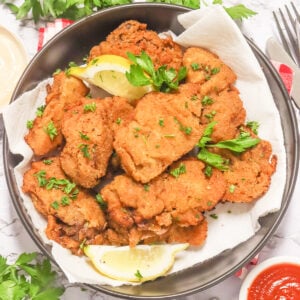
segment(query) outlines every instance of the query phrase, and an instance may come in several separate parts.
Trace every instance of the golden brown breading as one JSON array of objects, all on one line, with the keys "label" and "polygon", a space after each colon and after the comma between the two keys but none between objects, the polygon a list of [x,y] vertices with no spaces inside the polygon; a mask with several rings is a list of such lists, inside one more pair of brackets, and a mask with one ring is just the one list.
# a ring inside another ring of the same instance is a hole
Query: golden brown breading
[{"label": "golden brown breading", "polygon": [[187,82],[196,83],[201,84],[201,91],[202,95],[206,95],[213,92],[217,92],[221,91],[235,82],[237,77],[233,71],[225,64],[218,57],[218,56],[207,50],[200,48],[192,47],[187,49],[184,53],[183,60],[183,65],[187,67],[188,72],[187,77]]},{"label": "golden brown breading", "polygon": [[147,25],[134,20],[131,20],[124,22],[107,36],[106,40],[102,42],[98,45],[93,47],[90,52],[89,61],[96,57],[105,54],[112,54],[122,56],[127,58],[127,51],[137,55],[144,51],[150,56],[154,64],[155,68],[165,65],[178,69],[180,68],[182,61],[182,49],[169,38],[163,39],[159,37],[157,33],[151,30],[147,30]]},{"label": "golden brown breading", "polygon": [[229,170],[224,172],[224,177],[227,182],[227,186],[224,198],[225,201],[236,202],[251,202],[257,199],[268,191],[271,181],[271,177],[275,170],[276,169],[277,157],[272,154],[272,148],[270,143],[262,139],[259,144],[239,155],[234,155],[233,153],[226,150],[218,150],[217,152],[230,161]]},{"label": "golden brown breading", "polygon": [[[76,183],[86,188],[91,188],[98,184],[101,177],[105,175],[109,159],[112,153],[112,143],[113,139],[109,121],[107,116],[105,107],[101,99],[86,99],[84,103],[78,106],[74,107],[65,114],[62,123],[62,133],[66,140],[66,143],[60,155],[60,160],[62,168],[67,175]],[[92,107],[91,111],[85,108]]]},{"label": "golden brown breading", "polygon": [[112,126],[118,126],[116,122],[119,118],[125,120],[127,115],[134,109],[121,97],[108,98],[103,99],[87,99],[80,105],[74,107],[65,113],[62,123],[62,133],[66,140],[66,143],[60,155],[60,160],[62,168],[67,175],[76,183],[86,188],[91,188],[98,184],[100,180],[106,173],[108,162],[112,152],[113,135]]},{"label": "golden brown breading", "polygon": [[[47,89],[48,94],[46,100],[46,106],[42,115],[43,116],[37,116],[34,121],[33,126],[25,137],[25,140],[32,149],[35,155],[42,156],[40,155],[45,155],[54,150],[60,145],[62,144],[63,138],[61,132],[61,120],[66,110],[72,106],[81,102],[82,97],[88,93],[88,90],[81,80],[74,77],[67,77],[63,71],[53,76],[54,80],[52,86],[48,86]],[[51,131],[53,135],[49,135],[46,131]]]},{"label": "golden brown breading", "polygon": [[[61,239],[63,235],[69,236],[68,232],[60,229],[64,226],[72,231],[76,230],[76,234],[72,234],[73,243],[63,245],[75,252],[79,251],[79,244],[85,239],[87,240],[94,239],[95,235],[100,234],[104,229],[106,225],[106,221],[104,215],[95,198],[86,191],[78,187],[67,179],[60,166],[58,157],[53,157],[50,164],[47,164],[42,161],[33,162],[30,169],[24,175],[22,188],[25,193],[29,194],[37,211],[47,218],[51,216],[50,220],[59,226],[59,236]],[[54,231],[47,229],[48,238],[59,237],[55,234],[55,230],[51,224],[49,225]],[[74,250],[74,242],[78,247]]]},{"label": "golden brown breading", "polygon": [[115,133],[114,147],[121,160],[122,167],[126,172],[136,180],[145,183],[159,175],[172,163],[194,148],[203,132],[203,126],[199,125],[199,118],[190,111],[188,105],[193,102],[193,96],[195,91],[192,89],[188,90],[180,89],[178,93],[168,94],[157,92],[153,92],[146,95],[139,101],[132,115],[132,119],[129,123],[121,124],[119,129]]},{"label": "golden brown breading", "polygon": [[[122,241],[117,242],[119,233],[123,237],[129,237],[124,240],[132,246],[143,241],[146,242],[162,241],[169,242],[188,242],[193,245],[199,245],[203,243],[206,236],[206,227],[202,213],[207,210],[213,209],[217,203],[221,200],[225,191],[226,183],[221,172],[216,170],[210,178],[206,177],[203,172],[204,166],[202,162],[195,159],[184,160],[172,165],[170,172],[175,175],[164,173],[149,183],[145,185],[135,182],[131,178],[126,175],[117,176],[111,183],[107,185],[101,190],[101,194],[108,207],[107,209],[109,226],[115,231],[112,237],[115,244],[122,244]],[[177,176],[174,172],[178,168],[182,168],[181,174]],[[203,233],[197,237],[199,231]],[[185,232],[188,235],[180,235]]]},{"label": "golden brown breading", "polygon": [[203,107],[201,121],[202,124],[207,124],[213,121],[216,121],[211,138],[213,143],[223,140],[233,139],[238,132],[238,128],[245,123],[246,113],[241,100],[239,96],[239,92],[235,89],[226,89],[221,92],[217,94],[206,95],[201,97],[203,103]]}]

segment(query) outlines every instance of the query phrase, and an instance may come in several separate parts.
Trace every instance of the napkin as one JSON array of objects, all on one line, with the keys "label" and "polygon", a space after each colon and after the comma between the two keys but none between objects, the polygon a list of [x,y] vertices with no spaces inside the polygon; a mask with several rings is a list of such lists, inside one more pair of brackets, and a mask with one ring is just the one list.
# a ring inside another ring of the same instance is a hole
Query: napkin
[{"label": "napkin", "polygon": [[39,28],[38,41],[37,49],[38,51],[54,36],[60,31],[74,22],[72,20],[64,19],[59,18],[61,19],[55,19],[55,21],[53,22],[48,22],[45,27],[43,27]]},{"label": "napkin", "polygon": [[[177,272],[212,258],[226,250],[231,249],[253,236],[260,227],[259,218],[280,209],[282,196],[285,184],[286,171],[284,142],[279,113],[274,102],[265,77],[255,57],[236,24],[231,20],[222,7],[215,5],[179,15],[179,21],[186,29],[182,34],[176,37],[175,41],[183,46],[198,46],[207,48],[214,52],[235,71],[238,77],[236,85],[240,92],[241,98],[247,111],[247,121],[258,121],[260,125],[259,136],[270,141],[273,147],[273,152],[278,156],[277,172],[273,175],[271,185],[268,193],[252,204],[236,204],[226,203],[218,205],[213,212],[219,218],[213,219],[207,213],[208,227],[208,237],[203,247],[190,247],[176,257],[176,261],[169,273]],[[14,153],[20,153],[25,158],[15,169],[15,174],[19,187],[22,183],[22,174],[28,168],[28,164],[32,154],[29,148],[22,139],[26,131],[25,120],[34,118],[35,108],[43,103],[46,83],[42,82],[32,91],[26,93],[10,105],[4,113],[4,120],[8,135],[10,149]],[[44,234],[46,222],[35,210],[30,199],[20,191],[26,208],[45,242],[52,244],[52,255],[65,273],[70,282],[78,282],[104,284],[119,286],[127,283],[109,279],[99,274],[90,266],[85,257],[72,256],[69,251],[52,241],[47,240]]]}]

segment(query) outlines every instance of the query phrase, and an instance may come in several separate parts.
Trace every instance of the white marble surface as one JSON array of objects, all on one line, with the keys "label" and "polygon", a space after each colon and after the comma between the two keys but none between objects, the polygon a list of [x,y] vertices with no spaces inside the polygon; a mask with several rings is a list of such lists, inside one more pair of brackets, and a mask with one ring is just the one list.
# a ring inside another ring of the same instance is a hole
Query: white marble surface
[{"label": "white marble surface", "polygon": [[[2,155],[2,141],[1,139],[0,150],[1,151],[0,164],[0,254],[12,260],[14,260],[19,253],[26,252],[39,251],[33,242],[24,228],[15,211],[8,192],[4,175]],[[291,202],[285,216],[273,237],[268,242],[262,250],[259,257],[260,261],[276,255],[291,255],[300,256],[300,220],[299,216],[300,208],[300,182],[299,177],[296,186]],[[244,21],[241,27],[242,31],[249,37],[264,51],[266,39],[275,34],[277,35],[271,11],[291,1],[281,0],[266,1],[260,0],[224,0],[224,4],[229,5],[242,3],[258,12],[258,15]],[[6,27],[18,36],[22,41],[30,59],[34,56],[37,50],[38,28],[32,21],[23,22],[16,20],[14,16],[0,3],[0,24]],[[237,300],[239,289],[241,284],[241,280],[233,275],[221,283],[203,292],[189,296],[179,298],[194,300],[198,299],[205,300]],[[61,299],[66,300],[77,300],[81,299],[100,300],[111,300],[118,299],[113,297],[87,290],[83,290],[79,287],[69,285],[66,280],[62,279],[66,287],[66,291]],[[295,0],[294,2],[300,9],[300,0]],[[299,112],[297,112],[298,122],[299,125]]]}]

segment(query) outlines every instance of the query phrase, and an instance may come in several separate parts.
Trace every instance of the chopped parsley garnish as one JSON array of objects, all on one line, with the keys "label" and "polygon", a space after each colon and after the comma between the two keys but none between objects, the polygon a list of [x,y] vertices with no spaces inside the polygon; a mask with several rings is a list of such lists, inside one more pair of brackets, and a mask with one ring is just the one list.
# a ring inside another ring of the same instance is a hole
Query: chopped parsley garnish
[{"label": "chopped parsley garnish", "polygon": [[46,186],[46,185],[48,181],[46,178],[46,172],[45,170],[41,170],[39,171],[33,175],[37,178],[39,186],[42,187]]},{"label": "chopped parsley garnish", "polygon": [[209,165],[207,165],[204,170],[204,174],[208,177],[211,177],[212,175],[212,171],[213,173],[212,167]]},{"label": "chopped parsley garnish", "polygon": [[61,72],[63,71],[59,68],[55,70],[53,74],[53,76],[54,76],[60,73]]},{"label": "chopped parsley garnish", "polygon": [[45,165],[51,165],[53,161],[54,160],[48,159],[44,159],[43,162]]},{"label": "chopped parsley garnish", "polygon": [[210,214],[209,216],[214,219],[218,219],[218,215],[216,214]]},{"label": "chopped parsley garnish", "polygon": [[90,138],[85,134],[81,132],[79,132],[81,139],[86,140],[90,140]]},{"label": "chopped parsley garnish", "polygon": [[179,125],[180,130],[184,132],[186,135],[190,135],[192,132],[192,127],[185,126],[180,122],[179,121],[175,116],[174,119],[175,123]]},{"label": "chopped parsley garnish", "polygon": [[260,125],[259,124],[257,121],[248,121],[246,124],[246,126],[252,130],[254,134],[258,135],[256,134],[258,134],[258,129]]},{"label": "chopped parsley garnish", "polygon": [[212,120],[216,114],[216,111],[214,110],[210,112],[211,113],[205,114],[205,116],[209,121],[213,121]]},{"label": "chopped parsley garnish", "polygon": [[229,186],[229,191],[230,193],[234,193],[234,192],[236,188],[236,186],[232,184]]},{"label": "chopped parsley garnish", "polygon": [[26,126],[28,129],[32,129],[33,127],[34,120],[33,122],[33,120],[29,120],[26,122]]},{"label": "chopped parsley garnish", "polygon": [[143,277],[139,270],[137,270],[135,274],[134,273],[135,277],[136,277],[140,280],[144,279],[143,278]]},{"label": "chopped parsley garnish", "polygon": [[100,206],[102,210],[106,210],[107,208],[107,202],[105,202],[102,196],[100,196],[102,195],[98,193],[96,196],[96,200],[97,202]]},{"label": "chopped parsley garnish", "polygon": [[47,126],[45,130],[45,131],[49,136],[52,141],[54,140],[54,138],[58,135],[57,128],[55,126],[53,121],[50,121]]},{"label": "chopped parsley garnish", "polygon": [[89,146],[86,144],[81,144],[80,143],[79,148],[83,154],[84,157],[90,159],[91,157],[90,153],[89,152]]},{"label": "chopped parsley garnish", "polygon": [[173,68],[168,69],[166,65],[161,66],[157,69],[154,68],[153,62],[146,52],[142,51],[141,55],[135,55],[131,52],[127,52],[127,55],[130,61],[134,63],[130,65],[130,71],[125,73],[128,80],[132,85],[137,86],[141,86],[152,85],[156,90],[167,93],[178,89],[179,83],[186,77],[187,73],[186,67],[181,67],[178,72]]},{"label": "chopped parsley garnish", "polygon": [[62,206],[66,206],[70,204],[70,200],[68,196],[63,196],[61,199],[61,204]]},{"label": "chopped parsley garnish", "polygon": [[162,118],[160,118],[158,122],[159,126],[164,127],[164,119]]},{"label": "chopped parsley garnish", "polygon": [[95,112],[96,110],[96,104],[94,101],[93,103],[87,104],[84,105],[84,111],[85,113],[90,112]]},{"label": "chopped parsley garnish", "polygon": [[43,115],[46,105],[41,105],[43,106],[38,107],[36,111],[36,116],[41,117]]},{"label": "chopped parsley garnish", "polygon": [[195,101],[198,100],[198,96],[197,95],[193,95],[191,98],[191,101]]},{"label": "chopped parsley garnish", "polygon": [[58,201],[55,201],[50,204],[50,205],[53,209],[57,210],[59,208],[59,204]]},{"label": "chopped parsley garnish", "polygon": [[210,105],[214,103],[214,100],[210,97],[206,95],[206,97],[205,95],[201,101],[202,104],[205,105]]},{"label": "chopped parsley garnish", "polygon": [[181,163],[180,163],[179,167],[176,168],[170,171],[170,174],[176,178],[177,178],[182,174],[186,173],[186,168],[185,164]]},{"label": "chopped parsley garnish", "polygon": [[149,192],[150,188],[150,185],[148,184],[144,184],[144,190],[147,192]]},{"label": "chopped parsley garnish", "polygon": [[196,71],[200,69],[200,67],[198,63],[191,63],[191,67],[193,71]]},{"label": "chopped parsley garnish", "polygon": [[116,124],[120,125],[122,121],[122,120],[119,116],[116,121]]}]

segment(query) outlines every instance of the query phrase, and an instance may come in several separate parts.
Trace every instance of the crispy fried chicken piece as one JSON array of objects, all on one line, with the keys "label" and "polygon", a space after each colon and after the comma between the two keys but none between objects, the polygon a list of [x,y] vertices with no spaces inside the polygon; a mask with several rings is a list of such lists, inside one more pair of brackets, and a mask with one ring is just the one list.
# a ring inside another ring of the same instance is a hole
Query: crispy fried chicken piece
[{"label": "crispy fried chicken piece", "polygon": [[147,25],[134,20],[130,20],[123,23],[108,35],[105,41],[102,42],[98,45],[93,47],[90,52],[89,60],[101,55],[110,54],[118,55],[127,58],[127,51],[139,56],[143,50],[150,56],[156,69],[164,64],[171,68],[180,69],[182,58],[182,51],[180,47],[169,38],[163,39],[159,37],[157,33],[151,30],[147,30]]},{"label": "crispy fried chicken piece", "polygon": [[109,226],[114,231],[112,235],[113,242],[117,244],[123,244],[122,240],[118,242],[118,236],[128,237],[128,241],[131,246],[141,242],[147,243],[156,241],[173,242],[188,242],[193,245],[199,245],[203,243],[205,239],[207,226],[202,213],[207,210],[213,209],[217,203],[221,200],[225,191],[226,183],[221,172],[216,170],[209,179],[203,174],[204,164],[196,159],[190,159],[178,162],[171,167],[170,173],[164,173],[149,183],[145,185],[136,182],[126,175],[117,176],[113,181],[101,190],[101,194],[108,207],[107,208]]},{"label": "crispy fried chicken piece", "polygon": [[48,86],[47,89],[48,94],[46,98],[46,106],[42,115],[43,116],[37,116],[34,121],[33,126],[25,137],[25,140],[32,149],[35,155],[42,156],[40,155],[45,155],[54,150],[60,145],[62,144],[63,138],[61,132],[61,120],[65,111],[75,104],[81,102],[82,97],[88,93],[88,88],[84,85],[82,81],[74,77],[67,77],[64,71],[54,75],[54,80],[52,86]]},{"label": "crispy fried chicken piece", "polygon": [[183,57],[183,65],[187,67],[188,72],[187,77],[187,82],[196,83],[201,84],[201,91],[204,96],[212,92],[217,92],[221,91],[235,82],[237,77],[233,71],[225,64],[218,57],[218,56],[207,50],[201,48],[191,47],[186,50]]},{"label": "crispy fried chicken piece", "polygon": [[120,128],[115,133],[114,147],[121,160],[122,167],[126,172],[136,180],[145,183],[159,175],[170,165],[194,148],[203,132],[203,127],[199,123],[199,119],[189,108],[189,103],[193,102],[194,89],[180,89],[178,93],[168,94],[157,92],[149,93],[139,101],[132,115],[131,121],[124,124],[120,124]]},{"label": "crispy fried chicken piece", "polygon": [[251,202],[257,199],[266,193],[269,188],[271,181],[271,175],[276,171],[277,157],[272,154],[272,145],[267,141],[261,140],[259,144],[239,155],[235,155],[231,152],[226,150],[214,150],[230,161],[229,170],[224,172],[224,177],[227,182],[227,186],[225,194],[223,198],[225,201],[234,202]]},{"label": "crispy fried chicken piece", "polygon": [[234,88],[230,87],[232,88],[225,89],[218,94],[214,94],[202,96],[203,110],[202,109],[201,124],[207,124],[213,121],[217,122],[216,123],[211,137],[213,143],[223,140],[233,139],[237,135],[239,127],[245,123],[246,113],[241,100],[239,96],[239,92]]},{"label": "crispy fried chicken piece", "polygon": [[53,157],[50,164],[47,164],[42,161],[33,162],[30,169],[24,175],[23,184],[22,188],[25,193],[29,194],[37,211],[41,213],[49,222],[46,232],[49,239],[53,239],[76,254],[80,254],[79,246],[85,239],[87,243],[93,242],[96,238],[104,229],[106,225],[106,221],[103,212],[93,196],[89,194],[86,190],[81,189],[74,184],[66,177],[61,168],[58,157]]},{"label": "crispy fried chicken piece", "polygon": [[76,183],[86,188],[91,188],[98,184],[101,177],[103,177],[106,173],[108,162],[113,150],[112,144],[113,140],[112,125],[117,126],[116,121],[119,118],[124,120],[133,109],[124,98],[117,97],[112,98],[98,99],[87,99],[80,105],[74,107],[65,113],[62,123],[62,133],[66,140],[66,143],[60,155],[60,160],[62,168],[67,175]]}]

